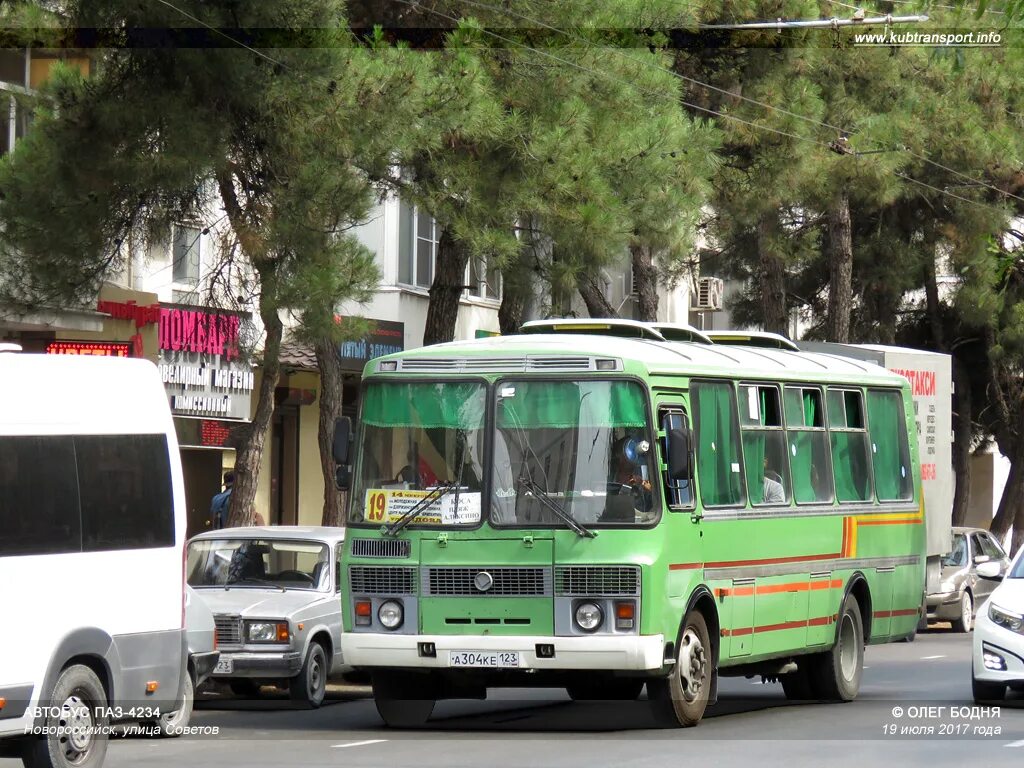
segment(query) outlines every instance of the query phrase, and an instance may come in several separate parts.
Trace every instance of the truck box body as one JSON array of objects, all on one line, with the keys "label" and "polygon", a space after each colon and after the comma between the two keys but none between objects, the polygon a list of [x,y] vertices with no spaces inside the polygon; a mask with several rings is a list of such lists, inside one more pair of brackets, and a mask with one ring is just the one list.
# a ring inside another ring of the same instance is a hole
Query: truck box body
[{"label": "truck box body", "polygon": [[807,351],[846,357],[874,363],[907,378],[911,385],[917,428],[925,511],[928,563],[927,572],[927,588],[929,592],[937,591],[939,584],[939,558],[951,550],[952,506],[955,480],[952,463],[952,379],[951,356],[922,350],[890,346],[829,343],[825,342],[799,342],[800,348]]}]

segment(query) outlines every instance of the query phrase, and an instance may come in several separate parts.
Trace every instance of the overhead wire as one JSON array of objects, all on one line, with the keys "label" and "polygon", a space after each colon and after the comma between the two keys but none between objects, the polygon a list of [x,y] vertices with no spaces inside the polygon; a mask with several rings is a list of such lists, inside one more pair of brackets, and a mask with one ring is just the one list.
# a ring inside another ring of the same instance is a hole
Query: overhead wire
[{"label": "overhead wire", "polygon": [[[743,96],[651,63],[642,61],[613,48],[617,53],[636,64],[653,67],[682,80],[789,116],[843,134],[850,134],[848,130],[748,97]],[[781,130],[681,99],[673,101],[698,111],[774,134],[834,150],[833,143]],[[483,29],[484,34],[576,69],[636,88],[635,83],[554,55],[488,29]],[[155,0],[245,49],[274,64],[301,74],[292,67],[252,47],[190,14],[167,0]],[[517,17],[571,38],[572,33],[502,7],[473,0],[463,0],[466,4]],[[1024,201],[1024,197],[1017,196],[936,162],[903,146],[902,150],[920,160],[1007,196]],[[987,203],[970,199],[917,180],[893,170],[894,175],[956,199],[990,207]],[[418,8],[456,24],[460,19],[433,8],[425,8],[416,0],[392,0],[409,7]],[[659,92],[641,88],[643,92],[665,96]],[[898,0],[909,3],[913,0]]]},{"label": "overhead wire", "polygon": [[[854,133],[849,129],[818,120],[741,94],[737,94],[722,88],[648,61],[643,61],[627,54],[616,48],[610,48],[616,53],[634,63],[653,68],[699,87],[797,119],[812,125],[834,131],[841,135],[848,135]],[[577,42],[587,42],[584,38],[569,31],[556,27],[538,19],[496,5],[475,0],[462,0],[466,5],[502,13],[507,16],[513,16],[564,36]],[[912,157],[947,172],[997,192],[1001,195],[1011,197],[1024,202],[1024,197],[1008,192],[986,182],[937,162],[927,156],[909,149],[904,143],[897,148]],[[736,116],[720,113],[714,113],[729,119],[740,120]],[[416,5],[415,0],[395,0],[395,2]],[[877,146],[882,146],[880,142],[868,139]],[[762,128],[770,128],[767,126],[756,126]],[[684,100],[683,104],[690,106]],[[853,8],[858,6],[847,6]]]}]

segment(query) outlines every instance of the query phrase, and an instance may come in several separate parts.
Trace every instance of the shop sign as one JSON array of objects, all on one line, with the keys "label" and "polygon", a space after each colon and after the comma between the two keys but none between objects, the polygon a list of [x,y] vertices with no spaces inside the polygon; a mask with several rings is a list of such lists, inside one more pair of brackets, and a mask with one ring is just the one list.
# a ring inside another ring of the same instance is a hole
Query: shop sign
[{"label": "shop sign", "polygon": [[[354,371],[361,371],[366,363],[372,359],[404,350],[404,322],[374,320],[374,329],[362,338],[342,342],[339,347],[343,367],[347,370]],[[345,318],[338,318],[343,323]]]},{"label": "shop sign", "polygon": [[242,420],[249,419],[251,396],[256,381],[250,365],[239,360],[239,332],[241,321],[240,316],[209,310],[160,307],[159,372],[168,395],[172,412],[177,415],[202,416]]},{"label": "shop sign", "polygon": [[64,341],[55,341],[48,344],[45,351],[49,354],[78,355],[108,357],[131,357],[132,344],[121,342]]}]

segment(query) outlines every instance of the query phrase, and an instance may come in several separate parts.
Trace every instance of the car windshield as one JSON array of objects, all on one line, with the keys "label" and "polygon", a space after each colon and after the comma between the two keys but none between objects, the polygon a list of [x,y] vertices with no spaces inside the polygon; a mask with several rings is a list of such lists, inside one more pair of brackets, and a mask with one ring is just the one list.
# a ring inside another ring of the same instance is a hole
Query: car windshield
[{"label": "car windshield", "polygon": [[657,518],[653,448],[643,388],[630,381],[567,381],[505,380],[498,385],[496,414],[491,522],[497,526],[564,526],[568,523],[550,507],[552,503],[581,525],[647,525]]},{"label": "car windshield", "polygon": [[953,542],[952,551],[942,558],[942,566],[957,566],[961,567],[967,565],[967,541],[966,536],[962,533],[956,533],[953,537]]},{"label": "car windshield", "polygon": [[1007,574],[1006,578],[1020,579],[1024,579],[1024,554],[1020,554],[1017,558],[1013,567]]},{"label": "car windshield", "polygon": [[187,583],[194,588],[225,587],[328,590],[330,586],[330,562],[328,545],[318,542],[280,539],[225,539],[194,540],[188,545],[187,568]]},{"label": "car windshield", "polygon": [[392,524],[409,519],[406,514],[415,510],[410,525],[476,525],[481,519],[486,388],[482,382],[373,382],[366,389],[361,413],[362,443],[349,520],[354,523]]}]

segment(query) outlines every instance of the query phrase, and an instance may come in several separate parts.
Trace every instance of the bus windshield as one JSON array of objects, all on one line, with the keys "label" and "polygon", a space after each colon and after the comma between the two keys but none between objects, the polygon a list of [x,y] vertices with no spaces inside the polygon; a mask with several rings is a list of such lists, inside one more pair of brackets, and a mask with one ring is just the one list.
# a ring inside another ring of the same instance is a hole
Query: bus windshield
[{"label": "bus windshield", "polygon": [[482,515],[481,497],[485,430],[486,388],[484,382],[373,382],[368,385],[363,398],[361,459],[353,489],[354,494],[350,522],[390,524],[408,521],[416,525],[478,525]]},{"label": "bus windshield", "polygon": [[572,381],[504,380],[497,385],[491,524],[498,526],[565,526],[566,522],[550,508],[552,503],[581,525],[647,525],[657,520],[658,506],[655,502],[654,453],[643,390],[637,383],[626,381]]}]

